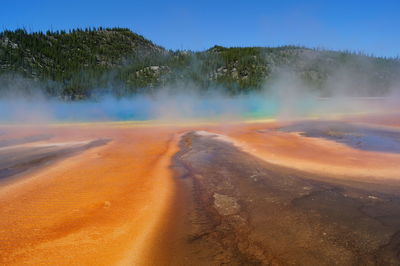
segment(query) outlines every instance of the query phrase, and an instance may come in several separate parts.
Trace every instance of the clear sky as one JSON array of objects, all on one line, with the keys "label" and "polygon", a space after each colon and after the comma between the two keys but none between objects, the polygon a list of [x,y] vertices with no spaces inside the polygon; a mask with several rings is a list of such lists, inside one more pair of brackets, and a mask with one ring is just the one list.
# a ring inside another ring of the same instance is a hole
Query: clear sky
[{"label": "clear sky", "polygon": [[160,45],[170,49],[204,50],[216,44],[226,46],[275,46],[292,44],[331,49],[360,51],[379,56],[400,56],[400,0],[303,0],[257,0],[237,1],[233,0],[173,1],[139,1],[117,0],[109,1],[95,0],[1,0],[0,25],[1,29],[13,29],[24,26],[27,30],[68,29],[77,27],[96,26],[114,27],[113,26],[127,27]]}]

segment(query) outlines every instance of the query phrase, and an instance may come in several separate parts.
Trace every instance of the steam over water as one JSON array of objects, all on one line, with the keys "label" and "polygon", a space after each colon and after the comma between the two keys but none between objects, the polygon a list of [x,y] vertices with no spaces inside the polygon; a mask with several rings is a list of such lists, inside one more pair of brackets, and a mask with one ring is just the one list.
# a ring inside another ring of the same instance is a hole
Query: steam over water
[{"label": "steam over water", "polygon": [[226,120],[272,118],[289,119],[299,117],[321,116],[340,113],[373,112],[391,108],[394,104],[385,98],[321,98],[308,95],[293,98],[262,94],[250,94],[237,96],[210,95],[206,96],[194,95],[168,95],[152,97],[148,96],[137,96],[126,98],[116,98],[108,95],[96,100],[76,101],[71,102],[58,100],[47,100],[43,98],[25,99],[0,99],[0,122],[12,123],[59,122],[99,121],[158,120],[168,120],[207,119]]}]

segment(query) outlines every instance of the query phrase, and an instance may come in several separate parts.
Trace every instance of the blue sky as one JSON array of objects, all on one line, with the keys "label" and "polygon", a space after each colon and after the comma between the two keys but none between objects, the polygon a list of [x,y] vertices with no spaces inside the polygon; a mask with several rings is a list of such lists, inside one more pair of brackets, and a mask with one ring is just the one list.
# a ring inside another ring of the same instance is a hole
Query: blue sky
[{"label": "blue sky", "polygon": [[400,1],[390,0],[373,1],[369,0],[325,0],[285,1],[281,0],[213,1],[138,1],[116,0],[111,1],[59,0],[17,0],[7,1],[3,0],[0,19],[0,29],[14,29],[22,26],[29,30],[66,29],[90,26],[114,26],[127,27],[158,44],[170,49],[204,50],[216,44],[226,46],[275,46],[291,44],[331,49],[360,51],[379,56],[400,56]]}]

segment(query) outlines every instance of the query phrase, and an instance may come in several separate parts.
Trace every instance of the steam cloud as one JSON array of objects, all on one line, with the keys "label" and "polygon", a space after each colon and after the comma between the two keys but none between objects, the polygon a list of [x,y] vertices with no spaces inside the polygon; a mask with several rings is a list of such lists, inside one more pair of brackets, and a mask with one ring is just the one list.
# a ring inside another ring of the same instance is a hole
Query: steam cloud
[{"label": "steam cloud", "polygon": [[[34,123],[96,121],[154,120],[175,121],[179,120],[210,119],[225,121],[232,120],[265,118],[294,119],[299,117],[322,116],[341,113],[394,111],[397,107],[399,94],[396,86],[383,97],[357,97],[367,95],[364,90],[369,85],[365,83],[361,90],[354,87],[357,81],[351,80],[350,75],[334,75],[326,85],[323,91],[330,90],[330,97],[321,97],[321,92],[311,91],[290,69],[279,70],[277,78],[265,85],[263,90],[235,96],[229,96],[217,89],[201,95],[196,88],[185,87],[181,88],[168,88],[160,89],[155,95],[137,95],[120,99],[110,95],[103,95],[93,100],[67,102],[57,99],[48,99],[39,93],[39,89],[31,86],[28,81],[24,79],[8,84],[8,93],[2,95],[0,99],[0,123]],[[24,91],[19,94],[13,93],[16,91]],[[337,73],[346,73],[341,70]]]}]

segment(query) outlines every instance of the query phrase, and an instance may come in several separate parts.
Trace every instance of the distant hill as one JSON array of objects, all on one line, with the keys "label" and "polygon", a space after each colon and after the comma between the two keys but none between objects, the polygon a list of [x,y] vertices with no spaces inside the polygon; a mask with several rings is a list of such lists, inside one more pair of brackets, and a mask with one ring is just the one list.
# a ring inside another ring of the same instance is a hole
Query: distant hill
[{"label": "distant hill", "polygon": [[293,78],[292,82],[305,88],[316,91],[326,96],[337,90],[347,90],[356,95],[382,95],[400,82],[400,60],[379,58],[361,54],[310,49],[302,47],[290,46],[271,48],[258,47],[230,48],[216,46],[201,52],[166,50],[141,36],[123,28],[89,28],[67,31],[54,31],[29,33],[24,29],[0,32],[0,92],[21,91],[25,93],[40,90],[50,96],[61,97],[65,99],[78,99],[90,97],[96,93],[107,92],[122,96],[134,93],[153,93],[163,87],[188,87],[200,90],[211,90],[218,88],[232,94],[243,93],[256,90],[267,89],[281,79],[288,82]]}]

